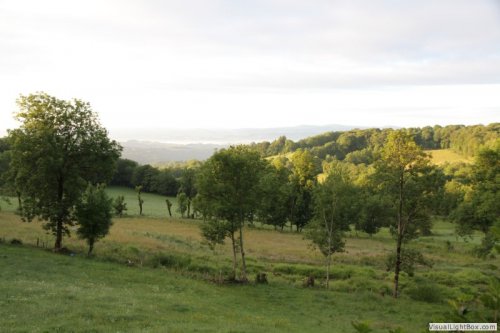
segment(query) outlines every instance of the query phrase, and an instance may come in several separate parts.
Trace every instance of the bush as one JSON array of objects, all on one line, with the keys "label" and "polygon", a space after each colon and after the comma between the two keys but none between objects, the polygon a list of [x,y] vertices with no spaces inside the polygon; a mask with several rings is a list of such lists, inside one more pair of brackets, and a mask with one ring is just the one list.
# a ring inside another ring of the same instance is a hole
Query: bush
[{"label": "bush", "polygon": [[420,284],[409,288],[406,292],[410,298],[414,300],[419,301],[430,303],[437,303],[442,302],[443,298],[443,294],[441,290],[437,285],[433,283],[427,284]]},{"label": "bush", "polygon": [[21,245],[24,243],[21,240],[17,239],[15,239],[15,238],[11,240],[10,243],[12,245]]},{"label": "bush", "polygon": [[187,256],[177,255],[171,255],[173,254],[166,255],[160,254],[153,257],[152,261],[153,263],[153,267],[163,266],[164,267],[178,269],[188,269],[191,263],[191,258]]}]

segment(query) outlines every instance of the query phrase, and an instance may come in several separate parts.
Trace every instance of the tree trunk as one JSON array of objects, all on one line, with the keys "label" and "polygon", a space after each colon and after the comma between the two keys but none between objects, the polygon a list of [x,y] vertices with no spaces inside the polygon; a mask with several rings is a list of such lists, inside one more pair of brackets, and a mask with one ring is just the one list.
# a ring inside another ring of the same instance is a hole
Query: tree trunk
[{"label": "tree trunk", "polygon": [[89,241],[89,250],[87,256],[90,256],[93,250],[94,245],[94,241],[95,240],[91,239]]},{"label": "tree trunk", "polygon": [[233,255],[233,265],[232,280],[235,280],[236,278],[237,261],[236,252],[236,243],[234,238],[234,234],[235,233],[231,232],[231,236]]},{"label": "tree trunk", "polygon": [[330,251],[327,258],[327,262],[326,277],[326,288],[328,291],[329,287],[329,274],[331,263],[331,253]]},{"label": "tree trunk", "polygon": [[189,198],[188,197],[187,204],[187,214],[188,218],[191,218],[190,210],[191,202]]},{"label": "tree trunk", "polygon": [[394,284],[394,295],[393,293],[394,298],[398,298],[398,294],[399,290],[398,291],[399,285],[399,277],[401,262],[401,249],[402,239],[401,235],[398,234],[397,246],[396,253],[396,263],[395,267]]},{"label": "tree trunk", "polygon": [[62,247],[62,221],[63,220],[59,219],[56,224],[56,238],[54,248],[55,251],[59,251]]},{"label": "tree trunk", "polygon": [[399,277],[401,262],[401,251],[403,235],[404,232],[402,222],[403,200],[403,188],[404,182],[403,175],[401,175],[399,185],[399,196],[398,219],[397,237],[396,260],[395,266],[394,285],[394,292],[393,297],[398,299]]},{"label": "tree trunk", "polygon": [[59,251],[62,247],[63,220],[64,219],[63,214],[63,206],[62,208],[63,203],[64,183],[63,177],[61,174],[58,178],[58,195],[57,199],[59,212],[58,213],[56,224],[56,238],[54,248],[55,251]]},{"label": "tree trunk", "polygon": [[16,194],[17,194],[18,204],[18,208],[19,212],[23,212],[22,211],[23,206],[22,205],[21,192],[17,191]]},{"label": "tree trunk", "polygon": [[245,254],[243,243],[243,223],[241,223],[240,226],[240,249],[242,260],[242,275],[241,280],[245,282],[247,282],[248,281],[246,273],[246,269]]}]

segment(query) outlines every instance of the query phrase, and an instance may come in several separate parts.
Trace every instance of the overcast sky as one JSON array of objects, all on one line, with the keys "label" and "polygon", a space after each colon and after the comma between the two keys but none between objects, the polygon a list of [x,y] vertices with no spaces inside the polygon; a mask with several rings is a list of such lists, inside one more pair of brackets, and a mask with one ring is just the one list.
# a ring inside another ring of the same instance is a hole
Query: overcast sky
[{"label": "overcast sky", "polygon": [[488,123],[500,121],[500,0],[388,0],[384,1],[332,0],[265,0],[259,1],[223,0],[119,0],[53,1],[0,0],[0,136],[8,128],[17,126],[12,117],[18,95],[43,91],[61,98],[77,98],[89,101],[107,128],[151,127],[222,128],[290,126],[304,124],[339,124],[365,126],[411,126]]}]

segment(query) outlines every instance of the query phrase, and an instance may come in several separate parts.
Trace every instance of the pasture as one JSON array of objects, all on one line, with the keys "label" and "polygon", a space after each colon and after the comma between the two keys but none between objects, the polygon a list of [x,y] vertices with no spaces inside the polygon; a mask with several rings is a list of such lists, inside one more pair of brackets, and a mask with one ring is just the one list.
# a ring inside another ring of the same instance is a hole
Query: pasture
[{"label": "pasture", "polygon": [[[452,225],[436,219],[432,235],[418,239],[411,246],[420,249],[433,267],[417,267],[414,277],[402,273],[402,297],[396,301],[390,296],[393,274],[386,271],[385,261],[396,245],[387,229],[371,237],[353,232],[346,237],[346,252],[334,255],[331,288],[328,292],[322,286],[324,272],[322,255],[311,247],[301,234],[289,231],[279,232],[255,224],[244,229],[250,278],[261,272],[266,272],[269,285],[241,285],[214,283],[231,270],[230,247],[227,243],[213,251],[201,239],[198,220],[161,217],[162,196],[147,196],[144,201],[156,202],[158,210],[150,216],[136,216],[131,209],[127,218],[115,218],[110,234],[96,245],[94,258],[86,259],[86,244],[75,237],[65,238],[63,244],[72,255],[56,255],[46,249],[53,246],[53,236],[46,233],[39,222],[24,223],[2,203],[3,210],[0,214],[0,290],[1,327],[9,331],[74,331],[221,332],[354,332],[351,321],[368,321],[377,333],[403,326],[406,332],[424,332],[429,321],[445,320],[449,307],[447,300],[477,295],[485,288],[489,276],[498,275],[499,259],[492,257],[481,261],[471,254],[471,248],[481,240],[479,234],[466,241],[456,237]],[[111,188],[112,193],[125,195],[132,208],[136,192]],[[303,288],[302,283],[307,276],[313,276],[317,279],[315,288]],[[24,246],[9,245],[12,239],[19,239]]]},{"label": "pasture", "polygon": [[437,149],[435,150],[425,150],[426,153],[430,154],[431,158],[431,162],[436,165],[442,165],[446,163],[456,163],[460,162],[467,163],[472,163],[473,159],[464,156],[457,153],[450,149]]}]

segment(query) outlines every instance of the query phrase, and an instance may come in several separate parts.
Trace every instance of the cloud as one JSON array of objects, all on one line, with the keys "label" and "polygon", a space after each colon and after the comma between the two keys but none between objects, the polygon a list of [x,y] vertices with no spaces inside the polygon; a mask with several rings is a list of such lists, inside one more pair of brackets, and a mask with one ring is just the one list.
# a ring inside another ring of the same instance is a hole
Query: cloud
[{"label": "cloud", "polygon": [[[283,102],[282,96],[301,94],[300,102],[286,104],[298,116],[301,108],[313,105],[323,110],[313,99],[317,98],[335,108],[328,96],[337,96],[346,90],[357,96],[364,96],[370,91],[411,90],[415,87],[441,86],[481,86],[488,91],[487,100],[496,106],[500,106],[500,100],[488,87],[497,87],[500,82],[500,6],[496,0],[423,0],[419,1],[323,0],[310,1],[288,0],[221,0],[121,1],[5,0],[0,2],[0,108],[11,111],[17,94],[43,90],[65,98],[77,96],[103,106],[103,110],[115,108],[133,115],[132,106],[162,109],[166,106],[199,115],[200,108],[206,107],[209,113],[223,107],[226,115],[233,108],[247,109],[243,104],[256,99],[263,99],[262,103],[250,103],[256,108],[273,107],[275,111]],[[0,123],[7,123],[6,111],[0,112]],[[457,105],[456,96],[450,95],[448,105]],[[408,106],[398,105],[407,109],[418,101],[407,99]],[[103,116],[111,121],[116,116],[111,111]],[[134,103],[121,103],[120,98],[131,99]],[[356,108],[355,97],[347,101]],[[167,98],[174,98],[176,103],[168,103]],[[377,99],[378,106],[386,105]],[[346,102],[337,106],[350,106]]]}]

